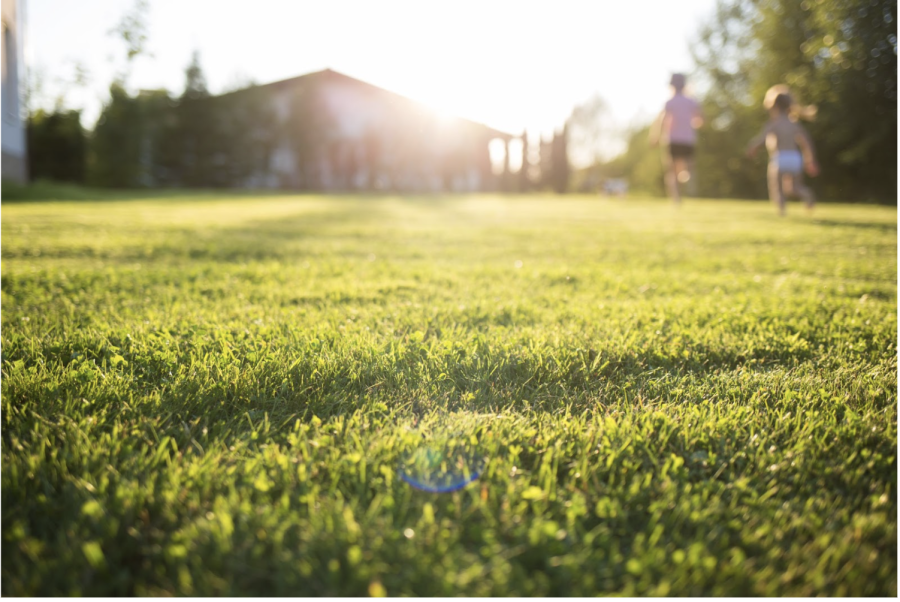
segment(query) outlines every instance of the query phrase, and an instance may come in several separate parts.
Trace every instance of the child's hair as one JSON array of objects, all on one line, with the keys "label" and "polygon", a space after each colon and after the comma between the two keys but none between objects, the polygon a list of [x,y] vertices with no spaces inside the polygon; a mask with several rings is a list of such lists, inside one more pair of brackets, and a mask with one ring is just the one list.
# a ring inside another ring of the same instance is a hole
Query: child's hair
[{"label": "child's hair", "polygon": [[788,113],[792,105],[792,101],[791,97],[787,94],[777,94],[772,105],[785,113]]},{"label": "child's hair", "polygon": [[789,87],[784,84],[777,84],[769,89],[766,93],[763,103],[764,107],[768,110],[776,108],[787,114],[791,120],[795,121],[799,118],[810,121],[814,119],[818,108],[814,105],[801,105],[795,102],[790,93]]},{"label": "child's hair", "polygon": [[686,78],[684,74],[680,73],[673,73],[670,80],[670,85],[677,90],[681,90],[685,87],[686,83]]}]

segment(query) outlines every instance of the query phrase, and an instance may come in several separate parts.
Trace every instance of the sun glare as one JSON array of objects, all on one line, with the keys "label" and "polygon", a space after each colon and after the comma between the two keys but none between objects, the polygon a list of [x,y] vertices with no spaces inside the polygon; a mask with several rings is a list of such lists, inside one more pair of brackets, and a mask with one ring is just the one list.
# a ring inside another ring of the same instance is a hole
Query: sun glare
[{"label": "sun glare", "polygon": [[449,89],[444,83],[430,86],[419,87],[416,93],[409,95],[425,104],[442,121],[449,122],[458,117],[462,117],[476,121],[484,121],[479,116],[496,114],[496,108],[489,98],[483,98],[473,99],[471,94],[466,89]]}]

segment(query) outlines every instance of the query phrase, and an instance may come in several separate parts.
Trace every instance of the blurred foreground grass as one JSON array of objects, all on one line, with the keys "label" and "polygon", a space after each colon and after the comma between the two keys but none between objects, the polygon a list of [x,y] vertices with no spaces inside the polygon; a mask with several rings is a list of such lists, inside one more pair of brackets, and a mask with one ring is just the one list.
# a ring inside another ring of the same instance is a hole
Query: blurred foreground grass
[{"label": "blurred foreground grass", "polygon": [[[895,208],[830,205],[780,220],[766,203],[694,201],[677,213],[661,200],[612,201],[581,197],[172,197],[145,200],[6,204],[2,210],[2,586],[3,594],[388,595],[547,595],[617,593],[636,595],[897,595],[897,216]],[[462,491],[436,495],[415,490],[397,477],[398,464],[418,448],[447,438],[485,459],[484,475]]]}]

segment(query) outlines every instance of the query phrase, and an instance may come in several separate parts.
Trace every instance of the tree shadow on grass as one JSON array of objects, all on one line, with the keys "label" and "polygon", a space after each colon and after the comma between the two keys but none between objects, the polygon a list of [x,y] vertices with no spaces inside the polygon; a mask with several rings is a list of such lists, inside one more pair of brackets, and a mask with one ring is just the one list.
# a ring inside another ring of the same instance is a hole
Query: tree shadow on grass
[{"label": "tree shadow on grass", "polygon": [[166,201],[187,199],[195,201],[253,197],[283,196],[287,194],[296,194],[296,191],[272,190],[219,189],[198,189],[156,188],[134,189],[95,188],[72,184],[42,180],[23,185],[15,182],[4,180],[2,184],[2,204],[9,204],[52,202],[114,202],[148,200]]},{"label": "tree shadow on grass", "polygon": [[814,219],[811,223],[818,225],[830,227],[841,227],[874,230],[880,231],[884,233],[897,232],[897,223],[875,222],[867,222],[845,221],[822,219]]},{"label": "tree shadow on grass", "polygon": [[[369,239],[384,243],[388,236],[375,229],[363,230],[367,223],[386,221],[384,208],[379,204],[334,198],[323,208],[298,207],[296,214],[253,220],[231,226],[212,225],[194,228],[189,226],[149,226],[145,228],[130,225],[116,234],[133,234],[130,241],[119,246],[97,246],[89,234],[77,242],[65,243],[54,241],[46,245],[24,244],[10,234],[9,243],[4,245],[3,252],[7,258],[36,257],[59,259],[99,259],[116,262],[203,261],[230,263],[295,259],[306,256],[335,253],[328,246],[315,244],[317,239],[324,241]],[[105,224],[96,227],[101,241],[111,227]],[[343,228],[353,215],[353,227]],[[208,200],[223,200],[212,196]],[[177,197],[172,197],[171,202],[178,202]]]},{"label": "tree shadow on grass", "polygon": [[[147,261],[205,261],[229,263],[294,259],[300,257],[342,254],[340,249],[370,245],[381,246],[427,239],[429,246],[435,244],[432,228],[407,230],[407,226],[423,218],[434,227],[491,225],[492,221],[473,223],[465,204],[456,206],[465,196],[441,195],[398,196],[383,194],[307,196],[289,191],[135,191],[96,190],[54,184],[32,186],[19,195],[4,189],[4,203],[62,201],[107,202],[141,200],[176,204],[188,199],[202,203],[255,198],[277,198],[288,203],[298,201],[296,210],[267,217],[263,206],[255,218],[251,209],[248,220],[237,224],[202,224],[154,225],[128,224],[116,229],[115,223],[79,224],[82,240],[70,243],[55,242],[39,247],[33,242],[25,245],[17,233],[9,233],[11,242],[2,251],[8,258],[35,257],[66,259],[88,258],[122,262]],[[119,235],[130,235],[130,240],[122,245],[107,247],[94,241],[104,240],[113,229]],[[396,209],[408,207],[412,210],[408,215]],[[368,255],[368,251],[358,251],[351,256]],[[431,213],[440,213],[436,221]],[[400,201],[399,205],[383,201]],[[67,231],[63,223],[59,232]]]}]

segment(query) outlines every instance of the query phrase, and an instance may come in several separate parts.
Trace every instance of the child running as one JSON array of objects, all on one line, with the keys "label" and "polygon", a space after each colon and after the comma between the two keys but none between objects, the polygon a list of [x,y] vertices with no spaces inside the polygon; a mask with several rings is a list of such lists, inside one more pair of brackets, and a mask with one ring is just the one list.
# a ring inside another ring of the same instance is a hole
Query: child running
[{"label": "child running", "polygon": [[811,177],[818,175],[819,169],[815,159],[812,142],[806,130],[796,122],[796,118],[804,112],[813,113],[807,108],[799,107],[794,104],[787,86],[780,84],[769,89],[764,100],[764,106],[769,112],[770,118],[762,132],[751,140],[747,149],[748,156],[753,157],[764,142],[769,154],[769,162],[767,170],[769,195],[772,202],[777,205],[780,216],[786,215],[785,195],[797,195],[803,200],[808,211],[812,211],[815,201],[813,193],[803,182],[803,170]]},{"label": "child running", "polygon": [[688,187],[688,195],[695,194],[694,164],[694,151],[696,140],[696,128],[702,126],[703,120],[699,103],[684,93],[686,78],[682,73],[674,73],[671,78],[670,83],[673,93],[650,130],[650,145],[655,146],[661,141],[668,146],[663,153],[664,180],[667,191],[677,207],[681,201],[678,184],[685,183]]}]

